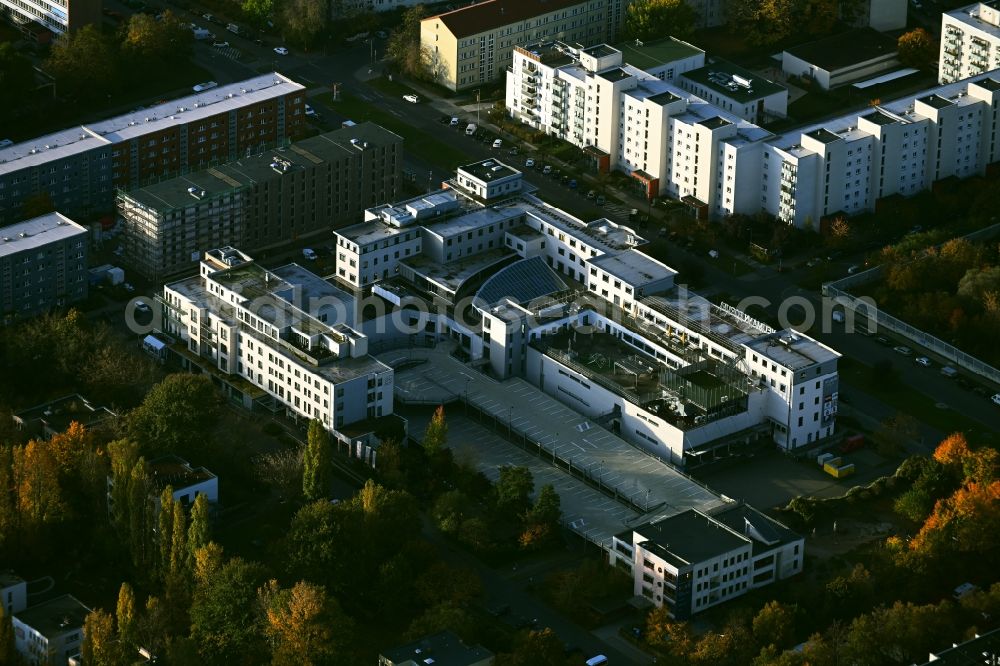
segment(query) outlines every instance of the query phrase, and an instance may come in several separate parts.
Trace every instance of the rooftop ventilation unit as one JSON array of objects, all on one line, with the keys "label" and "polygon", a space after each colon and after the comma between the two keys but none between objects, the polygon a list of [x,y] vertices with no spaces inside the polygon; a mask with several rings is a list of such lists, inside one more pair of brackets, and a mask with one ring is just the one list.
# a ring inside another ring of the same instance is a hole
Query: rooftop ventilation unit
[{"label": "rooftop ventilation unit", "polygon": [[202,199],[206,195],[205,191],[197,187],[192,186],[192,187],[187,188],[187,192],[192,196],[197,199]]}]

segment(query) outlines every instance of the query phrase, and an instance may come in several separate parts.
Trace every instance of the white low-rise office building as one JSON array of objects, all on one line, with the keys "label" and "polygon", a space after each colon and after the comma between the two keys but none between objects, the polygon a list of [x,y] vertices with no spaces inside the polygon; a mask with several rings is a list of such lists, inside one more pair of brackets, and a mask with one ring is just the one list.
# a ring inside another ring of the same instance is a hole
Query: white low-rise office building
[{"label": "white low-rise office building", "polygon": [[996,2],[978,2],[942,13],[938,77],[940,83],[951,83],[1000,68],[1000,10]]},{"label": "white low-rise office building", "polygon": [[368,354],[368,338],[353,328],[356,318],[354,297],[295,264],[268,270],[234,248],[206,251],[198,276],[163,286],[164,332],[178,341],[182,360],[211,370],[211,374],[225,378],[230,397],[248,406],[257,396],[266,395],[276,408],[283,409],[291,416],[319,420],[330,430],[393,413],[393,370]]},{"label": "white low-rise office building", "polygon": [[781,524],[746,504],[734,503],[708,514],[693,509],[636,527],[615,537],[610,555],[612,564],[630,573],[634,582],[634,593],[645,597],[657,606],[665,606],[673,619],[683,620],[753,590],[802,572],[804,557],[804,539]]},{"label": "white low-rise office building", "polygon": [[32,666],[65,666],[71,657],[79,653],[83,638],[83,628],[85,619],[90,610],[74,597],[67,594],[13,613],[12,620],[16,650],[23,662]]},{"label": "white low-rise office building", "polygon": [[[384,313],[365,317],[361,330],[380,342],[409,345],[451,339],[496,378],[522,377],[651,454],[678,465],[705,461],[756,441],[769,440],[790,451],[833,435],[837,408],[837,362],[840,354],[794,330],[777,332],[731,307],[713,304],[675,284],[676,272],[638,249],[647,242],[635,230],[603,218],[588,223],[538,199],[525,182],[489,203],[478,196],[483,186],[459,175],[444,189],[423,198],[448,202],[439,213],[401,227],[385,211],[406,211],[406,206],[394,205],[373,210],[370,222],[339,231],[338,249],[348,261],[375,261],[386,276],[368,274],[364,285],[383,305]],[[458,174],[487,170],[509,185],[521,174],[495,159],[461,168]],[[421,241],[420,249],[396,258],[392,240],[402,229]],[[355,253],[358,238],[375,239],[386,246],[364,253]]]}]

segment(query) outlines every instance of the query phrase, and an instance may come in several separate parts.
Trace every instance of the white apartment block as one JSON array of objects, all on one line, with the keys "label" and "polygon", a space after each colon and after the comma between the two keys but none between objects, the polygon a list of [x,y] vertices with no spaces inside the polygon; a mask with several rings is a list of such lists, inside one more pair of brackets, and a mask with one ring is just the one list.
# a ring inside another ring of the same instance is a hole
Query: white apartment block
[{"label": "white apartment block", "polygon": [[460,7],[422,20],[420,34],[421,48],[428,56],[433,75],[439,83],[453,90],[470,89],[499,79],[512,62],[512,52],[515,47],[540,41],[556,39],[571,42],[593,43],[614,40],[623,19],[628,0],[487,0]]},{"label": "white apartment block", "polygon": [[938,79],[941,84],[954,82],[1000,68],[1000,10],[995,2],[976,3],[957,9],[942,14],[942,21]]},{"label": "white apartment block", "polygon": [[753,590],[802,572],[804,557],[804,539],[783,525],[745,504],[736,503],[707,514],[694,509],[636,527],[615,537],[610,552],[611,563],[633,575],[635,596],[643,595],[657,606],[665,606],[674,619],[683,620]]},{"label": "white apartment block", "polygon": [[388,313],[364,319],[362,331],[380,342],[396,336],[400,345],[451,339],[498,378],[521,376],[588,417],[607,420],[610,427],[643,450],[678,465],[712,458],[717,452],[765,438],[790,451],[833,435],[837,408],[837,352],[797,332],[777,332],[730,307],[717,306],[675,284],[676,272],[638,249],[647,242],[632,229],[605,219],[585,222],[536,198],[527,182],[485,201],[475,193],[484,187],[468,174],[490,174],[507,186],[521,173],[493,159],[462,167],[447,188],[414,201],[372,209],[367,223],[337,231],[341,262],[370,262],[362,277],[350,271],[339,279],[388,303]]},{"label": "white apartment block", "polygon": [[[603,44],[579,51],[558,43],[526,49],[516,49],[514,65],[508,73],[506,104],[510,114],[518,120],[577,145],[595,157],[600,169],[618,168],[640,181],[647,197],[670,196],[684,201],[704,217],[756,212],[759,205],[754,191],[736,188],[734,183],[758,178],[763,142],[774,135],[733,113],[711,105],[695,95],[648,72],[622,62],[622,51]],[[681,59],[676,66],[666,68],[673,79],[702,66],[703,54]]]},{"label": "white apartment block", "polygon": [[206,252],[197,276],[163,286],[164,332],[183,345],[183,357],[195,365],[208,366],[213,374],[231,378],[228,389],[245,404],[256,395],[265,395],[291,416],[320,420],[330,430],[393,413],[393,370],[368,355],[368,338],[352,328],[355,318],[355,298],[295,264],[267,270],[236,249],[224,248]]},{"label": "white apartment block", "polygon": [[84,621],[90,610],[74,597],[67,594],[27,608],[13,615],[12,620],[16,650],[23,663],[33,666],[65,666],[71,657],[79,653],[82,642]]},{"label": "white apartment block", "polygon": [[760,193],[760,208],[792,225],[817,229],[824,218],[840,214],[852,215],[874,210],[878,200],[896,194],[908,196],[930,187],[936,181],[953,176],[961,178],[984,174],[988,165],[1000,159],[1000,140],[997,135],[1000,74],[994,72],[938,87],[870,109],[787,133],[766,142],[759,180],[744,188],[756,187]]}]

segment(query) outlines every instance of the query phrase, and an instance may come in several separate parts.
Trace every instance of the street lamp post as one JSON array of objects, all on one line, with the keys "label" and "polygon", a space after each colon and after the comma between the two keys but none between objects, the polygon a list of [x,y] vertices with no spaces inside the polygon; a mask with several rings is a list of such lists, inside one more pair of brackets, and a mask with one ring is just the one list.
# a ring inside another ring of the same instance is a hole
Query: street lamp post
[{"label": "street lamp post", "polygon": [[477,126],[480,122],[480,89],[476,89],[476,100],[477,122]]}]

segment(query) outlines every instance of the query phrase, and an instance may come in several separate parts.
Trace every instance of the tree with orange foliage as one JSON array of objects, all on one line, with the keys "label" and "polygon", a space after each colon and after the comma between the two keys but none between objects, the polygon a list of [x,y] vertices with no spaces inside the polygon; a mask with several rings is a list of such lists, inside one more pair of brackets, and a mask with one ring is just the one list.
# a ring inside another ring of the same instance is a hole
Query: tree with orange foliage
[{"label": "tree with orange foliage", "polygon": [[933,456],[934,460],[943,465],[955,468],[960,468],[971,453],[963,433],[953,433],[941,442],[935,450]]}]

